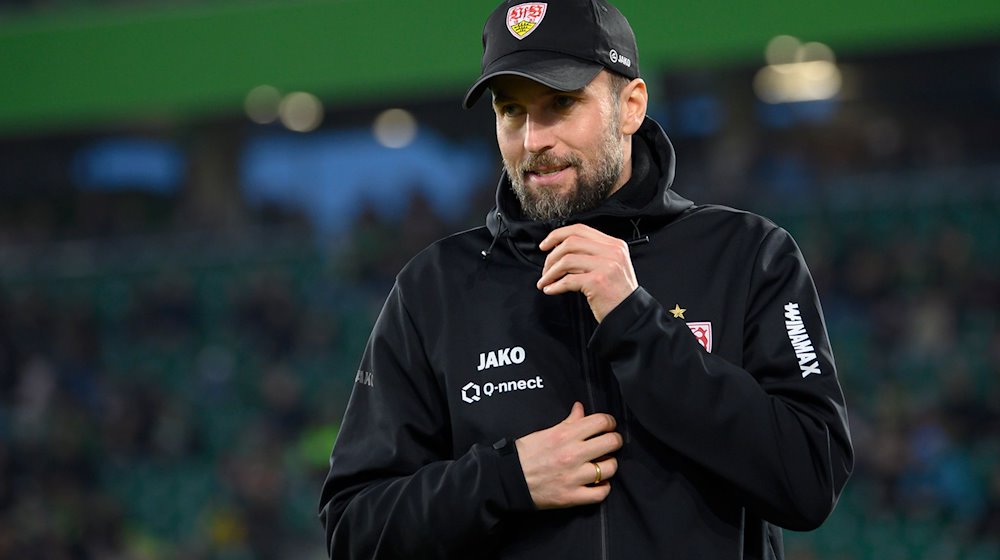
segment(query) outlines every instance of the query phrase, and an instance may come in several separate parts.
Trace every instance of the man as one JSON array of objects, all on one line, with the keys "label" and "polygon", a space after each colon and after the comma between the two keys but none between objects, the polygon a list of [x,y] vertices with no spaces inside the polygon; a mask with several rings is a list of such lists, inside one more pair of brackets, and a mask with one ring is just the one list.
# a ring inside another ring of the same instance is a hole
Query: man
[{"label": "man", "polygon": [[400,272],[368,342],[323,489],[321,513],[332,558],[707,558],[783,558],[781,527],[805,531],[819,526],[832,510],[853,466],[844,402],[815,289],[799,251],[787,233],[762,217],[721,207],[696,205],[672,192],[673,150],[661,127],[645,116],[647,98],[633,33],[624,16],[601,0],[554,0],[547,3],[504,3],[491,14],[484,29],[483,73],[465,98],[467,108],[490,88],[504,170],[487,226],[442,239],[419,254]]}]

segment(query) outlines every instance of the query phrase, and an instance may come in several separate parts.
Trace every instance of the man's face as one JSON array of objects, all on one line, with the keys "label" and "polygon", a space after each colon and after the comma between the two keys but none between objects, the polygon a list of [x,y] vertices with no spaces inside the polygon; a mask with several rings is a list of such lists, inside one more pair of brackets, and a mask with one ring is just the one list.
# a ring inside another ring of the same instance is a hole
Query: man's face
[{"label": "man's face", "polygon": [[620,128],[620,106],[609,90],[609,76],[603,71],[582,90],[571,92],[556,91],[530,79],[517,76],[499,76],[491,81],[498,144],[506,170],[526,217],[535,220],[562,219],[597,206],[612,192],[620,186],[624,164],[623,137]]}]

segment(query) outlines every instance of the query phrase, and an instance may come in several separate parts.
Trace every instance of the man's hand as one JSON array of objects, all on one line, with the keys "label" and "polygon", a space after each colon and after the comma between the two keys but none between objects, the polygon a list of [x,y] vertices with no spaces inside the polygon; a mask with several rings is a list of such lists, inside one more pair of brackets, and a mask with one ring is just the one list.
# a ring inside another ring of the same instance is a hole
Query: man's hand
[{"label": "man's hand", "polygon": [[[613,431],[617,423],[611,415],[600,413],[585,416],[582,404],[575,402],[567,418],[555,426],[526,435],[515,442],[522,469],[532,498],[538,509],[564,508],[581,505],[599,503],[607,497],[610,491],[609,479],[614,476],[618,468],[617,458],[607,456],[622,447],[623,441],[621,435]],[[595,462],[599,465],[601,482],[594,484],[597,473]]]},{"label": "man's hand", "polygon": [[628,245],[623,241],[582,224],[575,224],[553,230],[538,246],[543,251],[551,251],[546,259],[541,277],[536,286],[546,294],[551,295],[574,291],[583,293],[597,321],[601,322],[606,315],[629,296],[639,286],[637,281],[630,257]]}]

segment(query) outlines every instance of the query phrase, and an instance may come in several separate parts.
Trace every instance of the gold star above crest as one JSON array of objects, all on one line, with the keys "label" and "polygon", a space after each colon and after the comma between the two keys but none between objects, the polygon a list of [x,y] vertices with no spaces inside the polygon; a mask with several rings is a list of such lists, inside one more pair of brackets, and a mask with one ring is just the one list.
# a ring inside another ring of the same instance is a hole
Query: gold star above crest
[{"label": "gold star above crest", "polygon": [[669,310],[671,314],[672,313],[674,318],[685,319],[684,314],[686,311],[685,307],[680,309],[679,304],[675,304],[675,309]]}]

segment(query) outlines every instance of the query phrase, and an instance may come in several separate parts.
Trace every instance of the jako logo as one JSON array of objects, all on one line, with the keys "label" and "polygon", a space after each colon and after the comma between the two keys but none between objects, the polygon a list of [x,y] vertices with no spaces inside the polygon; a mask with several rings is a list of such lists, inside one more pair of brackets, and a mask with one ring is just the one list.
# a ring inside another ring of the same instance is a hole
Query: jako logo
[{"label": "jako logo", "polygon": [[483,398],[492,396],[496,394],[527,390],[544,389],[544,381],[539,375],[534,378],[526,380],[524,379],[499,382],[488,382],[482,385],[472,382],[467,383],[461,390],[462,400],[467,403],[473,403],[479,401]]},{"label": "jako logo", "polygon": [[479,358],[479,364],[477,370],[482,371],[494,367],[498,367],[516,364],[521,364],[525,359],[525,351],[521,346],[510,348],[506,348],[486,353],[480,353]]},{"label": "jako logo", "polygon": [[821,373],[814,348],[801,318],[798,304],[789,302],[785,306],[786,329],[797,358],[803,379],[813,373],[817,374]]},{"label": "jako logo", "polygon": [[612,63],[619,63],[626,67],[631,67],[632,61],[627,57],[618,53],[616,50],[612,49],[609,53],[610,59]]},{"label": "jako logo", "polygon": [[373,373],[368,371],[358,370],[356,375],[355,382],[356,383],[373,387]]}]

